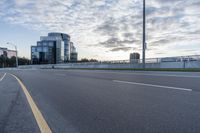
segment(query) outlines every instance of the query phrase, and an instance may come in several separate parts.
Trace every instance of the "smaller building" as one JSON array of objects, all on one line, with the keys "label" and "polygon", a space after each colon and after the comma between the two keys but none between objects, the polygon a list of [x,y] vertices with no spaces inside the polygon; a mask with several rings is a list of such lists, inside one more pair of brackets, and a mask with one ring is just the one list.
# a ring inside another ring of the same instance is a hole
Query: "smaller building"
[{"label": "smaller building", "polygon": [[73,52],[75,53],[71,53],[70,58],[70,62],[77,62],[78,54],[77,52]]},{"label": "smaller building", "polygon": [[131,64],[135,63],[139,63],[140,61],[140,54],[138,53],[131,53],[130,56],[130,63],[133,63]]},{"label": "smaller building", "polygon": [[73,43],[74,42],[70,42],[70,49],[71,47],[70,52],[71,50],[70,57],[70,62],[77,62],[78,58],[78,52],[77,54],[76,49]]},{"label": "smaller building", "polygon": [[8,58],[15,57],[16,57],[16,51],[7,49],[8,48],[4,48],[0,47],[0,56],[3,56]]}]

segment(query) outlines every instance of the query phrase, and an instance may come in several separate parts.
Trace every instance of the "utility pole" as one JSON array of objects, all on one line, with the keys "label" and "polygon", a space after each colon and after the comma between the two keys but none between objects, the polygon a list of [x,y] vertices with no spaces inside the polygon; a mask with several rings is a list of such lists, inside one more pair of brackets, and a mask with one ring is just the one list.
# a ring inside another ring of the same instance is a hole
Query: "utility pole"
[{"label": "utility pole", "polygon": [[142,61],[144,70],[145,68],[145,57],[146,43],[146,11],[145,7],[146,9],[145,5],[145,3],[146,5],[145,0],[143,0],[143,60]]}]

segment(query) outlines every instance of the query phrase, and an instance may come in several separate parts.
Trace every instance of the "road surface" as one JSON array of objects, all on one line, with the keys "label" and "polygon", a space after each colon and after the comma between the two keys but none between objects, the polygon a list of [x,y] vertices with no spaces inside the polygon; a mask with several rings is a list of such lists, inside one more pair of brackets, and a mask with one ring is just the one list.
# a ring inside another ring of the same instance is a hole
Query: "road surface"
[{"label": "road surface", "polygon": [[0,70],[0,133],[35,133],[40,132],[41,126],[34,114],[30,104],[22,87],[12,73],[20,80],[27,90],[50,130],[55,133],[200,133],[200,73],[166,72],[145,72],[123,71],[107,71],[75,70],[12,70],[8,71]]}]

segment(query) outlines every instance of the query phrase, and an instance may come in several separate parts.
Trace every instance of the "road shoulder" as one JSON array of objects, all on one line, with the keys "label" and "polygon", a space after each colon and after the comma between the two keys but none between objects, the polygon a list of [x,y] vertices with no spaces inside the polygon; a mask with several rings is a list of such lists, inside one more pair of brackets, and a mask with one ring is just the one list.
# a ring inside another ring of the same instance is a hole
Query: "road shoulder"
[{"label": "road shoulder", "polygon": [[35,133],[39,132],[38,126],[37,125],[34,119],[33,115],[27,102],[25,96],[18,83],[14,78],[9,75],[6,75],[6,76],[4,79],[0,84],[0,107],[1,105],[0,112],[0,132],[3,133],[27,133],[31,132],[30,133],[34,132]]}]

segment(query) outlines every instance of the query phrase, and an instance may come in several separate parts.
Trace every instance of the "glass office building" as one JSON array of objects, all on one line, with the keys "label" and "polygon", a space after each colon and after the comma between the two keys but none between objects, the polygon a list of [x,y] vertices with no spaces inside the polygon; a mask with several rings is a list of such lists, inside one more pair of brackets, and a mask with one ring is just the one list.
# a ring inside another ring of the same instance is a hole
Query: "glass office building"
[{"label": "glass office building", "polygon": [[40,41],[37,42],[37,46],[31,46],[31,56],[32,64],[55,64],[59,63],[70,62],[70,56],[74,51],[70,50],[73,49],[70,47],[74,47],[75,49],[74,45],[71,45],[70,38],[70,36],[66,34],[62,33],[49,33],[48,36],[42,36],[40,37]]}]

